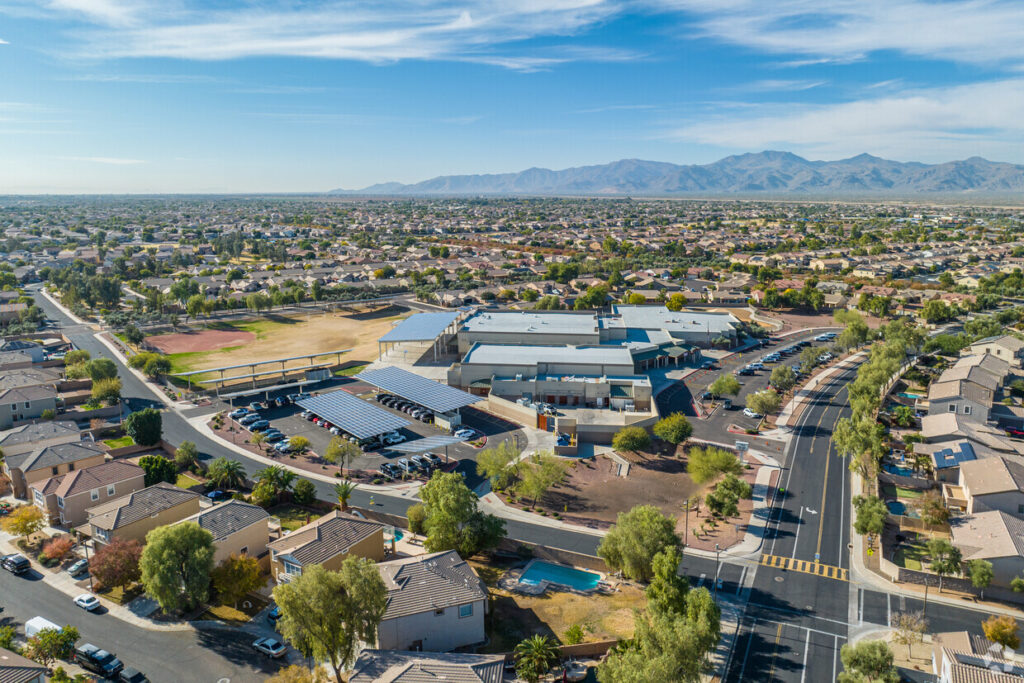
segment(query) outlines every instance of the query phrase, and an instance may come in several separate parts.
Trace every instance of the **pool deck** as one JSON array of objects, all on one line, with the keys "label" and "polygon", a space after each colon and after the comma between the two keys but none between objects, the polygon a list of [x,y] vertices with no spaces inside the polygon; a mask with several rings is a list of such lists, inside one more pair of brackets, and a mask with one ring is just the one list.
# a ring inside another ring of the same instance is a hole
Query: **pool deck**
[{"label": "pool deck", "polygon": [[[532,559],[524,567],[510,569],[499,581],[499,587],[509,591],[529,595],[542,595],[548,588],[565,592],[570,592],[582,595],[590,595],[596,592],[613,592],[618,589],[618,585],[609,582],[606,575],[597,571],[570,566],[538,559]],[[577,571],[593,574],[599,577],[594,588],[582,590],[569,585],[546,580],[542,580],[535,584],[521,582],[521,577],[537,562],[564,567]]]}]

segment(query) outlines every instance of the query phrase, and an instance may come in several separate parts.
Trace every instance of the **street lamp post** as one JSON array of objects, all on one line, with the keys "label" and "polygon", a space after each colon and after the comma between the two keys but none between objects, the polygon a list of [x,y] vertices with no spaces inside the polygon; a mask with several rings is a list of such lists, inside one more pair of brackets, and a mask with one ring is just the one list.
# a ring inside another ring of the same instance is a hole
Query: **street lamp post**
[{"label": "street lamp post", "polygon": [[89,578],[89,582],[90,592],[94,592],[92,572],[90,567],[88,567],[89,563],[89,539],[83,539],[83,546],[85,550],[87,566],[87,570]]},{"label": "street lamp post", "polygon": [[684,535],[683,552],[688,544],[688,517],[690,506],[690,498],[688,497],[684,500],[685,508]]},{"label": "street lamp post", "polygon": [[717,602],[717,596],[719,579],[720,567],[720,547],[718,543],[715,544],[716,560],[716,571],[715,576],[714,597]]}]

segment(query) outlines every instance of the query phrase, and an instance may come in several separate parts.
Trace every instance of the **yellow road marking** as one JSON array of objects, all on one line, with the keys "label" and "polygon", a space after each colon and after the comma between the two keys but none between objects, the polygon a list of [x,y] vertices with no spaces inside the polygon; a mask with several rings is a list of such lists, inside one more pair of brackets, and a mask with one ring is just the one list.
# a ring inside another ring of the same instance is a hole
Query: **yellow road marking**
[{"label": "yellow road marking", "polygon": [[792,559],[787,557],[770,555],[761,556],[761,564],[769,567],[809,574],[841,581],[849,581],[848,570],[841,567],[809,561]]},{"label": "yellow road marking", "polygon": [[778,648],[781,638],[782,627],[782,623],[778,624],[777,632],[773,652],[772,661],[769,673],[768,674],[768,680],[771,680],[773,676],[776,658],[777,656]]}]

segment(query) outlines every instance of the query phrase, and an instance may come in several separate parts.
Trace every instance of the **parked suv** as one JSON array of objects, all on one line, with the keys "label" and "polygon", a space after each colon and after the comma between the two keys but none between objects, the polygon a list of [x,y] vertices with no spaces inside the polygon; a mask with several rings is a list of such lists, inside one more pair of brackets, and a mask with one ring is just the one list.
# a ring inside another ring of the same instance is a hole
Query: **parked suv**
[{"label": "parked suv", "polygon": [[118,675],[124,667],[123,663],[113,654],[105,650],[100,649],[92,644],[86,643],[76,648],[74,654],[74,661],[87,670],[108,678],[112,678]]},{"label": "parked suv", "polygon": [[0,564],[5,569],[17,575],[23,573],[29,569],[31,565],[28,559],[19,554],[4,555],[0,560]]}]

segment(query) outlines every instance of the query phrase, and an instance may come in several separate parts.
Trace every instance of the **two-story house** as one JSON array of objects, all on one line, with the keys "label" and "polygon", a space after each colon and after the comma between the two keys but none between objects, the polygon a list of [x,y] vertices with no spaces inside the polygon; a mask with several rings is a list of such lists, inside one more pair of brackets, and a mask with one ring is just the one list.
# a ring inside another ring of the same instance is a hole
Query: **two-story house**
[{"label": "two-story house", "polygon": [[505,680],[504,671],[505,655],[443,652],[423,652],[363,649],[353,667],[348,683],[379,683],[383,681],[391,683],[418,683],[424,681],[446,681],[452,683],[501,683]]},{"label": "two-story house", "polygon": [[48,410],[56,414],[57,402],[57,393],[54,388],[46,386],[25,386],[0,391],[0,429],[9,429],[16,422],[42,417],[43,413]]},{"label": "two-story house", "polygon": [[1016,515],[1024,515],[1024,466],[1015,460],[1002,456],[964,462],[960,463],[960,479],[959,484],[967,501],[966,510],[968,514],[991,510],[1003,511]]},{"label": "two-story house", "polygon": [[31,484],[32,500],[48,516],[52,523],[57,523],[63,526],[79,526],[88,520],[87,509],[144,488],[144,470],[135,464],[124,461],[113,460],[99,465],[74,471]]},{"label": "two-story house", "polygon": [[991,562],[993,571],[992,586],[1009,588],[1011,581],[1024,572],[1024,519],[1001,510],[990,510],[971,515],[954,518],[951,523],[952,542],[961,552],[963,562],[979,559]]},{"label": "two-story house", "polygon": [[348,556],[357,556],[379,562],[385,558],[385,546],[383,534],[384,525],[337,511],[336,510],[268,544],[271,554],[271,573],[278,583],[288,582],[292,576],[300,575],[304,566],[318,564],[329,570],[337,570]]},{"label": "two-story house", "polygon": [[1013,335],[1003,335],[985,338],[975,342],[962,352],[971,354],[986,353],[991,354],[1017,368],[1021,368],[1024,363],[1024,342]]},{"label": "two-story house", "polygon": [[961,366],[951,368],[943,372],[936,381],[931,383],[928,393],[929,415],[935,415],[949,413],[962,415],[969,420],[983,423],[987,421],[999,383],[995,376],[979,366]]},{"label": "two-story house", "polygon": [[42,421],[18,426],[0,433],[0,449],[7,457],[23,454],[41,447],[80,441],[82,434],[74,422],[66,421]]},{"label": "two-story house", "polygon": [[15,497],[26,498],[28,494],[28,487],[32,484],[79,469],[100,465],[105,461],[105,453],[100,446],[92,442],[78,441],[38,447],[17,455],[7,455],[3,463],[4,471],[11,480]]},{"label": "two-story house", "polygon": [[108,543],[115,538],[144,541],[147,534],[155,528],[177,522],[198,512],[200,508],[200,495],[161,481],[154,485],[90,508],[85,532],[99,543]]},{"label": "two-story house", "polygon": [[378,627],[378,648],[385,650],[411,650],[446,651],[482,642],[486,639],[484,621],[488,596],[486,585],[455,550],[387,561],[377,565],[388,591],[386,611]]},{"label": "two-story house", "polygon": [[180,521],[183,522],[194,521],[202,528],[211,532],[215,545],[214,564],[218,565],[231,555],[247,555],[267,563],[268,557],[267,546],[270,540],[269,515],[262,507],[236,500],[230,500],[223,503],[203,510]]}]

